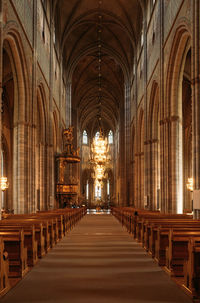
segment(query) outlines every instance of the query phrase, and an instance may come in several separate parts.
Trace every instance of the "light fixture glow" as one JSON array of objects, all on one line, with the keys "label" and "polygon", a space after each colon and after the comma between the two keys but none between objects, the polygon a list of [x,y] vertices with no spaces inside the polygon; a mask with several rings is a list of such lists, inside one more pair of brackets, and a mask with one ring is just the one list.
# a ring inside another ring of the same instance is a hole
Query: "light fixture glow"
[{"label": "light fixture glow", "polygon": [[188,178],[188,183],[186,185],[188,190],[193,191],[193,178]]},{"label": "light fixture glow", "polygon": [[7,177],[2,176],[0,179],[1,190],[4,191],[8,188],[9,184],[7,180]]}]

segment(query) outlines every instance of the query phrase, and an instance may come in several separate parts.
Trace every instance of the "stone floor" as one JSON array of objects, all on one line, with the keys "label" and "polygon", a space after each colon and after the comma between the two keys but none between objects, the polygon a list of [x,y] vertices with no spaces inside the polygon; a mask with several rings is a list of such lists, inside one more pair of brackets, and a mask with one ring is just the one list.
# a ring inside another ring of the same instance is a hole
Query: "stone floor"
[{"label": "stone floor", "polygon": [[108,214],[89,214],[61,241],[42,259],[38,263],[9,293],[0,300],[0,302],[9,303],[56,303],[127,303],[131,302],[136,303],[168,303],[191,303],[192,301],[144,251],[142,247],[136,242],[132,238],[121,226],[114,217]]}]

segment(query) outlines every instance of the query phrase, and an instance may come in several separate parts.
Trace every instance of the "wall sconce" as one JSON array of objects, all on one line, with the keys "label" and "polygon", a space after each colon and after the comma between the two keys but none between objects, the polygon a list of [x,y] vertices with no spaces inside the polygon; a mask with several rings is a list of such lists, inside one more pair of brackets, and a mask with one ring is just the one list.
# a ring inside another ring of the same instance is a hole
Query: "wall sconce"
[{"label": "wall sconce", "polygon": [[192,193],[193,191],[193,178],[188,178],[188,183],[186,184],[188,191],[189,189]]},{"label": "wall sconce", "polygon": [[1,190],[4,191],[8,188],[9,184],[7,180],[7,177],[2,177],[1,176],[0,181]]}]

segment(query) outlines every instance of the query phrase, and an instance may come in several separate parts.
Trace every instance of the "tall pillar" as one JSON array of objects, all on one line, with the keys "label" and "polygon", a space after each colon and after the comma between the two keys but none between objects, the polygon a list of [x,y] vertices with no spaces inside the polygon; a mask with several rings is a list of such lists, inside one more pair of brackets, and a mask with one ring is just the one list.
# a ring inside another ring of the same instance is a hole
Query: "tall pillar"
[{"label": "tall pillar", "polygon": [[[192,140],[193,144],[192,148],[193,168],[194,190],[200,190],[200,38],[199,40],[200,32],[200,4],[198,0],[192,0],[192,20],[193,24],[192,33],[192,77],[191,81],[192,91]],[[195,218],[200,216],[200,204],[198,209],[194,209],[194,216]]]},{"label": "tall pillar", "polygon": [[40,149],[39,147],[40,155],[40,180],[39,184],[40,188],[40,210],[46,210],[46,196],[45,191],[46,193],[45,180],[45,145],[42,143],[40,143]]},{"label": "tall pillar", "polygon": [[124,198],[125,205],[129,206],[130,204],[130,188],[131,180],[130,178],[131,174],[130,170],[131,164],[131,156],[130,158],[131,152],[131,100],[130,83],[129,83],[125,85],[125,160],[126,170],[124,176],[125,193]]},{"label": "tall pillar", "polygon": [[67,83],[66,94],[66,127],[72,126],[71,125],[71,114],[72,116],[71,107],[71,83]]},{"label": "tall pillar", "polygon": [[125,129],[124,125],[125,121],[124,113],[125,113],[124,109],[120,108],[120,113],[119,132],[119,153],[118,160],[119,170],[119,174],[117,177],[119,186],[118,191],[119,189],[119,205],[121,206],[125,206],[126,204],[126,187],[125,178],[126,172],[125,155],[126,151],[125,146]]},{"label": "tall pillar", "polygon": [[161,212],[166,212],[168,203],[168,140],[168,124],[166,119],[165,121],[165,108],[164,85],[164,51],[163,47],[164,43],[164,1],[159,1],[160,20],[160,46],[159,44],[160,52],[160,81],[159,85],[160,87],[159,91],[160,95],[159,97],[160,101],[159,108],[159,116],[160,124],[159,122],[160,132],[160,157],[159,162],[160,160],[160,208]]},{"label": "tall pillar", "polygon": [[30,125],[29,132],[29,162],[30,178],[29,195],[28,193],[29,199],[29,212],[35,212],[37,209],[37,203],[36,180],[36,175],[35,171],[36,165],[36,126],[37,104],[37,1],[33,1],[33,49],[32,72],[32,85],[31,89],[32,97],[30,100],[31,105],[30,106],[32,110],[30,112],[31,118],[30,116],[30,121],[32,121],[32,124]]},{"label": "tall pillar", "polygon": [[150,157],[149,162],[150,163],[149,170],[149,175],[148,173],[149,181],[148,179],[149,185],[149,189],[148,187],[149,193],[149,201],[150,203],[149,208],[152,210],[156,210],[158,205],[157,206],[158,196],[157,198],[158,192],[157,193],[158,187],[158,139],[151,139],[149,142],[149,153]]},{"label": "tall pillar", "polygon": [[[144,58],[144,139],[143,137],[144,143],[144,155],[141,156],[141,165],[145,167],[140,167],[143,169],[144,175],[141,177],[144,177],[143,184],[144,188],[143,191],[144,197],[141,196],[141,202],[144,201],[144,207],[150,208],[149,199],[149,175],[148,177],[150,163],[149,162],[149,145],[147,139],[148,141],[148,113],[147,92],[147,60],[148,62],[147,55],[147,6],[144,11],[143,24],[143,30],[144,40],[143,44]],[[144,159],[142,163],[142,158]]]},{"label": "tall pillar", "polygon": [[17,123],[16,124],[13,129],[14,145],[13,154],[14,162],[13,173],[14,177],[13,184],[14,182],[13,201],[14,213],[20,214],[29,212],[28,211],[28,205],[26,200],[27,196],[27,171],[25,161],[26,163],[27,152],[26,154],[25,149],[28,143],[26,140],[27,136],[26,131],[26,123],[21,121]]},{"label": "tall pillar", "polygon": [[[133,178],[134,194],[134,207],[138,207],[138,174],[139,170],[138,163],[138,159],[137,155],[138,151],[138,144],[134,144],[134,157],[133,155],[134,163],[134,174]],[[134,62],[135,66],[135,70],[134,89],[134,93],[135,101],[134,99],[135,109],[135,136],[134,141],[137,142],[138,142],[138,92],[137,87],[138,89],[137,80],[138,82],[137,75],[137,59],[135,55]]]},{"label": "tall pillar", "polygon": [[47,173],[48,177],[46,180],[47,185],[46,188],[47,193],[46,197],[47,201],[46,200],[47,206],[46,204],[47,209],[51,208],[53,207],[54,193],[54,183],[55,185],[54,176],[54,166],[53,145],[53,139],[52,135],[53,131],[52,127],[53,127],[52,123],[53,115],[53,102],[54,80],[53,60],[54,48],[54,28],[53,7],[53,2],[50,2],[50,55],[49,76],[49,112],[47,116],[48,116],[48,126],[47,151]]},{"label": "tall pillar", "polygon": [[182,142],[182,130],[181,119],[177,116],[171,116],[169,120],[170,126],[170,148],[169,161],[170,179],[168,180],[169,184],[169,195],[168,212],[171,213],[183,213],[183,190],[182,179],[183,173],[181,169],[182,157],[183,156],[180,142]]},{"label": "tall pillar", "polygon": [[[1,109],[2,103],[2,96],[3,90],[2,86],[3,74],[2,76],[3,68],[3,37],[3,6],[2,1],[0,1],[0,107]],[[2,152],[2,114],[0,109],[0,142],[1,150]],[[1,217],[2,201],[2,193],[0,188],[0,219],[1,221]],[[1,161],[1,156],[0,158],[0,173],[1,171],[2,164]]]}]

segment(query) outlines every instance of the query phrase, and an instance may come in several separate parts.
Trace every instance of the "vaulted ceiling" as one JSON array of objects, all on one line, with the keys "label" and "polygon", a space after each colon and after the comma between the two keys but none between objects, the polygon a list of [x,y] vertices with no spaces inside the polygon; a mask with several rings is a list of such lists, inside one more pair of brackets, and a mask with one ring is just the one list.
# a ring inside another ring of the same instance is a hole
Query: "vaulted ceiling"
[{"label": "vaulted ceiling", "polygon": [[[132,75],[133,65],[136,45],[141,33],[144,0],[56,0],[54,10],[57,37],[61,46],[63,62],[67,81],[72,84],[72,107],[77,110],[78,116],[79,126],[81,130],[86,129],[91,130],[94,126],[98,116],[101,116],[102,123],[105,128],[115,129],[119,120],[119,114],[124,102],[124,84]],[[99,64],[101,69],[101,79],[99,76]],[[99,52],[101,57],[101,63],[99,63]]]}]

